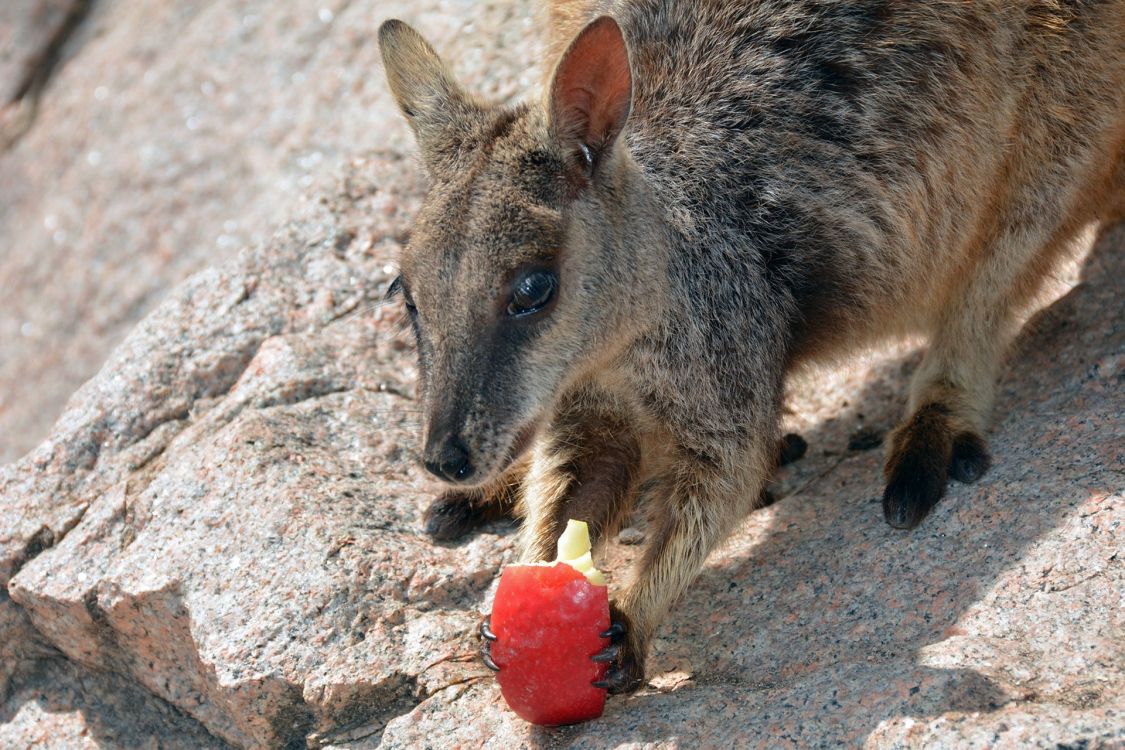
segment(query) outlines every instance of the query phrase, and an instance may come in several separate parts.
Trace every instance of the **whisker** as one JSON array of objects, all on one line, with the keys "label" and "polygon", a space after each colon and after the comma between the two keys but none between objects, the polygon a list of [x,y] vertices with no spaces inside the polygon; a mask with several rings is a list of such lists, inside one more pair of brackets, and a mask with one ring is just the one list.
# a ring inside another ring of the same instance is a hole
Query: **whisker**
[{"label": "whisker", "polygon": [[378,414],[388,414],[419,415],[423,413],[422,410],[415,410],[408,412],[392,409],[377,409],[375,410],[368,410],[369,413]]},{"label": "whisker", "polygon": [[358,316],[364,316],[372,313],[389,304],[393,303],[395,300],[381,299],[359,305],[337,317],[336,320],[344,320]]}]

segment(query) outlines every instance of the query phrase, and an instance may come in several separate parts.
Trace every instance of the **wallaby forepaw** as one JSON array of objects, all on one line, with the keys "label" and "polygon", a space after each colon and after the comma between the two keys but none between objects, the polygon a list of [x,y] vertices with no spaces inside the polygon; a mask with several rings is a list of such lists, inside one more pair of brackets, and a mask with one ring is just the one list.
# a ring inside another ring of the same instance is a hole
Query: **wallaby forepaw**
[{"label": "wallaby forepaw", "polygon": [[457,491],[444,493],[433,500],[423,515],[423,523],[426,534],[436,541],[450,541],[459,539],[481,525],[486,519],[478,507],[472,502],[472,498],[469,494]]},{"label": "wallaby forepaw", "polygon": [[610,638],[611,644],[590,658],[596,662],[609,662],[609,667],[605,677],[592,683],[596,687],[605,688],[611,694],[624,694],[634,692],[644,684],[644,656],[639,652],[630,636],[632,628],[628,618],[611,602],[611,626],[600,637]]},{"label": "wallaby forepaw", "polygon": [[973,432],[962,432],[955,437],[953,445],[953,453],[949,468],[949,475],[962,483],[972,483],[978,480],[988,469],[991,465],[991,458],[984,440]]}]

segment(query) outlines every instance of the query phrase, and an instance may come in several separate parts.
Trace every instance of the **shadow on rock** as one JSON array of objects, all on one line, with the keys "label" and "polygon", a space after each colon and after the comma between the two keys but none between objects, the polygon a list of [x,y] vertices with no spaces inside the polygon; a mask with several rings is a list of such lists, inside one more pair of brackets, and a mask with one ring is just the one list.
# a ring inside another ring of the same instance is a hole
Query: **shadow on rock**
[{"label": "shadow on rock", "polygon": [[0,705],[0,745],[11,747],[52,746],[86,746],[92,739],[94,746],[127,750],[153,747],[157,737],[161,748],[172,750],[226,750],[230,746],[208,733],[202,726],[180,711],[137,686],[133,682],[112,673],[90,670],[62,658],[40,660],[36,668],[20,676],[6,703]]}]

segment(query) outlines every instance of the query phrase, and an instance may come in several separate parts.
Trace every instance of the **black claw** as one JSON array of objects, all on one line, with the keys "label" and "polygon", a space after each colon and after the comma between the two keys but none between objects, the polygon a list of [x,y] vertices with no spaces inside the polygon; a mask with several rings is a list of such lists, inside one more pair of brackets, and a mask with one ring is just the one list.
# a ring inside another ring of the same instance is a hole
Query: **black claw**
[{"label": "black claw", "polygon": [[636,647],[625,635],[633,629],[631,619],[611,601],[610,608],[610,627],[599,635],[610,640],[610,644],[590,658],[595,662],[607,664],[607,669],[602,679],[590,682],[595,687],[606,690],[611,694],[621,694],[633,692],[642,685],[644,676],[643,664],[644,658],[643,652],[633,652]]},{"label": "black claw", "polygon": [[610,668],[605,677],[599,680],[591,681],[591,685],[595,687],[608,690],[611,694],[620,694],[633,692],[640,687],[643,682],[642,678],[630,670]]},{"label": "black claw", "polygon": [[478,627],[479,635],[484,639],[480,649],[480,656],[482,661],[486,667],[495,672],[499,672],[500,668],[495,662],[491,656],[490,650],[492,642],[496,641],[497,637],[490,627],[490,615],[486,615],[481,621]]},{"label": "black claw", "polygon": [[621,653],[621,646],[618,644],[611,644],[601,651],[591,657],[592,661],[600,663],[610,663],[615,661]]},{"label": "black claw", "polygon": [[965,483],[974,483],[983,473],[977,464],[971,461],[963,459],[954,459],[950,468],[950,476],[958,481]]},{"label": "black claw", "polygon": [[599,634],[599,637],[604,638],[609,638],[614,641],[620,640],[619,639],[626,634],[626,627],[620,622],[613,622],[607,630]]},{"label": "black claw", "polygon": [[909,530],[915,528],[930,511],[940,498],[943,490],[942,482],[944,478],[937,480],[927,476],[909,477],[891,482],[885,489],[883,503],[885,519],[890,526],[898,529]]}]

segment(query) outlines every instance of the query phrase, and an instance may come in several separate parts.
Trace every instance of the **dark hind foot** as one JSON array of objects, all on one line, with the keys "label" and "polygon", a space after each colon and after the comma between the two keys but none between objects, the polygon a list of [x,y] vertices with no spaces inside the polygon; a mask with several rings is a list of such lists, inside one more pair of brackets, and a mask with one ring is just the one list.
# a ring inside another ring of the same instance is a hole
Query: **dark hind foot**
[{"label": "dark hind foot", "polygon": [[488,521],[497,520],[505,515],[504,508],[497,504],[487,502],[479,492],[450,491],[440,495],[432,501],[423,516],[424,531],[435,541],[450,541],[459,539]]},{"label": "dark hind foot", "polygon": [[887,484],[883,497],[883,508],[886,521],[895,528],[911,529],[917,526],[942,497],[949,476],[973,482],[988,466],[988,456],[983,439],[970,432],[956,429],[950,410],[940,403],[932,403],[919,408],[909,420],[898,427],[890,437],[890,450],[885,469]]},{"label": "dark hind foot", "polygon": [[942,496],[947,479],[952,452],[952,437],[948,422],[948,410],[940,404],[931,404],[921,408],[904,424],[897,428],[891,437],[891,448],[885,468],[887,483],[883,497],[884,518],[893,528],[912,529],[926,516]]}]

